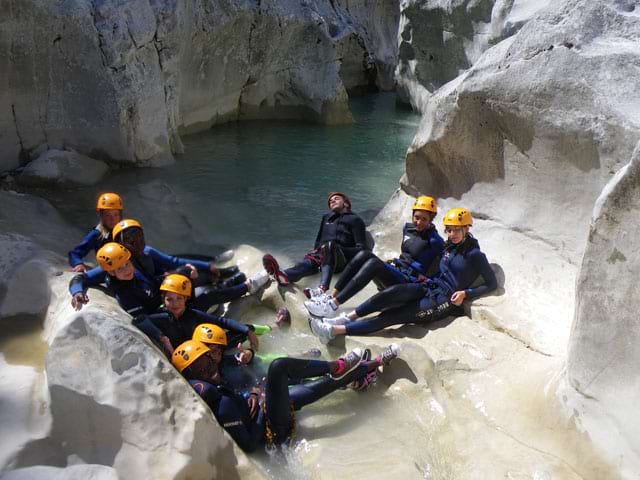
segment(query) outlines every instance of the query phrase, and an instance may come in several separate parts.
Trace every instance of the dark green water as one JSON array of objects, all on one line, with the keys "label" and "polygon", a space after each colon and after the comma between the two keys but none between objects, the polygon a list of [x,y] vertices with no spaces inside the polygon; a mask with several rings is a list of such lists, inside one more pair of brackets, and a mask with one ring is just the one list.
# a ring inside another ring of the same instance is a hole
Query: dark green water
[{"label": "dark green water", "polygon": [[[154,222],[157,231],[160,223],[166,223],[165,235],[156,233],[148,243],[168,251],[213,250],[246,242],[263,249],[298,255],[312,244],[321,214],[326,210],[326,196],[329,191],[338,190],[350,194],[355,211],[369,221],[386,202],[396,187],[404,168],[404,156],[418,125],[419,117],[408,111],[396,108],[395,94],[377,94],[353,100],[351,106],[355,120],[355,124],[331,127],[297,122],[250,122],[225,125],[184,139],[185,151],[171,167],[121,170],[97,187],[53,194],[53,200],[74,224],[85,231],[96,222],[92,208],[98,191],[115,190],[124,196],[126,216],[140,219],[144,225]],[[180,245],[175,245],[176,237],[166,230],[189,230],[188,235],[180,235]],[[148,211],[167,209],[164,219],[161,211]],[[161,202],[170,196],[170,202]]]}]

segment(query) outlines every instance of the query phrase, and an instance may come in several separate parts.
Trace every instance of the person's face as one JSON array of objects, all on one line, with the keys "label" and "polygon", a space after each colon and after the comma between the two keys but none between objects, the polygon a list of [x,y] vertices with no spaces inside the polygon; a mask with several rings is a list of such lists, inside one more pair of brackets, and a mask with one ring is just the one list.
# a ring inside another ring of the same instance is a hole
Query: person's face
[{"label": "person's face", "polygon": [[447,226],[445,230],[448,236],[448,239],[454,244],[458,244],[463,241],[466,236],[468,232],[469,228],[465,226]]},{"label": "person's face", "polygon": [[134,269],[133,265],[131,261],[127,261],[124,265],[118,268],[114,271],[114,275],[118,280],[127,281],[133,279],[134,275]]},{"label": "person's face", "polygon": [[132,254],[135,257],[142,255],[145,247],[145,243],[144,234],[141,228],[135,227],[131,227],[122,231],[120,235],[122,243]]},{"label": "person's face", "polygon": [[341,212],[345,207],[345,203],[344,198],[340,195],[333,195],[329,200],[329,207],[331,211],[336,212]]},{"label": "person's face", "polygon": [[415,227],[418,232],[422,232],[428,228],[431,224],[432,220],[432,213],[424,210],[413,210],[412,220]]},{"label": "person's face", "polygon": [[100,210],[100,216],[101,222],[106,229],[112,230],[119,221],[121,221],[121,210],[113,209],[108,209],[104,210]]},{"label": "person's face", "polygon": [[163,292],[163,299],[166,310],[170,312],[176,318],[181,316],[185,309],[186,301],[187,297],[173,292]]},{"label": "person's face", "polygon": [[219,383],[220,379],[219,367],[222,356],[222,348],[217,345],[209,345],[210,351],[202,355],[190,365],[190,372],[193,378],[200,380],[207,381],[211,383]]}]

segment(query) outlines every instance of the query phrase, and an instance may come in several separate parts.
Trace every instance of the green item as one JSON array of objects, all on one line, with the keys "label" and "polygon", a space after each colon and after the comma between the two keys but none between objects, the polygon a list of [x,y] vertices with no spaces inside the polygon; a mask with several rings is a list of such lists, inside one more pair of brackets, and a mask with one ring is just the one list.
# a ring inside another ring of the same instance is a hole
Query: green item
[{"label": "green item", "polygon": [[272,328],[270,326],[266,325],[261,325],[253,324],[255,334],[259,336],[264,334],[267,333],[271,332]]}]

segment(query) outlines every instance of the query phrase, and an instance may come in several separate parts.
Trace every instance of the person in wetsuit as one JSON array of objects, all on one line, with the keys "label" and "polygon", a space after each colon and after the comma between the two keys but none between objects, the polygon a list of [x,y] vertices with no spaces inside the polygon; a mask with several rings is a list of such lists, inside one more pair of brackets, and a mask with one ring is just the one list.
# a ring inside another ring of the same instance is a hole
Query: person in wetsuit
[{"label": "person in wetsuit", "polygon": [[168,255],[146,244],[142,225],[138,221],[131,219],[125,219],[117,224],[113,230],[114,241],[120,243],[129,249],[132,254],[132,262],[138,271],[156,284],[157,289],[160,285],[164,274],[171,271],[186,274],[196,285],[206,285],[192,298],[192,306],[197,309],[206,311],[213,305],[224,303],[241,297],[247,293],[254,294],[268,282],[268,275],[262,271],[243,282],[233,286],[222,288],[216,288],[209,283],[220,277],[221,271],[211,262]]},{"label": "person in wetsuit", "polygon": [[[182,344],[175,349],[172,359],[174,366],[188,379],[190,384],[209,406],[217,420],[230,435],[239,447],[246,452],[252,452],[264,445],[271,447],[290,441],[295,431],[294,412],[348,384],[363,377],[383,364],[388,364],[397,356],[398,350],[389,348],[374,360],[362,362],[363,352],[358,349],[335,361],[327,361],[291,358],[280,358],[273,361],[269,367],[264,387],[257,385],[240,392],[231,384],[225,381],[225,372],[221,369],[222,349],[220,345],[207,345],[197,341],[191,340]],[[313,377],[320,377],[304,383],[290,384]]]},{"label": "person in wetsuit", "polygon": [[331,192],[327,201],[330,212],[323,215],[313,249],[306,254],[303,260],[292,267],[282,270],[274,257],[267,253],[263,258],[263,264],[266,271],[271,276],[281,285],[287,285],[292,282],[296,282],[305,277],[321,272],[321,278],[318,290],[322,292],[328,290],[333,273],[342,271],[345,266],[358,252],[367,249],[366,228],[363,220],[351,210],[351,201],[346,194],[339,192]]},{"label": "person in wetsuit", "polygon": [[162,345],[166,354],[170,358],[176,346],[192,338],[197,326],[204,323],[217,325],[235,334],[236,342],[248,339],[253,349],[258,350],[259,342],[252,325],[245,325],[230,319],[208,314],[191,307],[188,303],[192,293],[192,285],[190,280],[187,276],[179,274],[170,274],[163,279],[160,289],[165,310],[154,314],[137,316],[133,321],[133,325],[137,327],[153,340]]},{"label": "person in wetsuit", "polygon": [[99,266],[87,272],[76,275],[71,279],[69,286],[69,292],[71,296],[71,304],[77,311],[90,301],[86,290],[90,287],[96,287],[101,284],[105,285],[109,294],[116,298],[121,308],[131,315],[139,314],[143,312],[152,313],[158,310],[162,302],[157,286],[134,267],[131,261],[131,254],[127,248],[115,242],[109,242],[100,248],[96,255],[96,260]]},{"label": "person in wetsuit", "polygon": [[333,317],[339,306],[351,298],[373,280],[381,291],[392,285],[425,281],[428,274],[433,274],[444,247],[444,242],[432,222],[437,213],[436,200],[428,196],[419,196],[412,207],[412,222],[404,225],[400,256],[385,263],[369,250],[362,250],[348,263],[335,285],[331,295],[324,294],[305,301],[305,306],[311,315],[321,317]]},{"label": "person in wetsuit", "polygon": [[81,243],[68,252],[68,259],[71,267],[71,271],[79,273],[85,272],[90,269],[84,262],[84,257],[93,249],[96,253],[105,244],[113,240],[111,235],[113,227],[122,220],[123,204],[121,197],[115,193],[104,193],[99,196],[97,201],[96,208],[100,221],[83,239]]},{"label": "person in wetsuit", "polygon": [[[473,220],[470,212],[462,208],[455,208],[448,211],[443,221],[448,237],[439,266],[439,272],[433,277],[421,283],[394,285],[375,295],[358,306],[355,311],[335,318],[310,319],[310,328],[325,344],[338,335],[364,335],[378,331],[392,325],[411,323],[427,323],[446,317],[458,310],[465,299],[472,300],[497,289],[497,281],[495,275],[484,254],[480,249],[478,241],[469,233]],[[356,319],[378,311],[383,313],[373,318],[357,322]],[[482,283],[476,286],[475,282],[481,276]]]}]

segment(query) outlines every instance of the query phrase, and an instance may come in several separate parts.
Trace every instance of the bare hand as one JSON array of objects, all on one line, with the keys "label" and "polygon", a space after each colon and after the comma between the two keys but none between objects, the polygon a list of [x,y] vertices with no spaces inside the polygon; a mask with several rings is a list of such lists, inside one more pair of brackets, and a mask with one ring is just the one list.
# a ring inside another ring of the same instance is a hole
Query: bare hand
[{"label": "bare hand", "polygon": [[70,271],[72,272],[79,273],[85,273],[88,269],[89,268],[85,265],[83,264],[79,264],[73,267],[72,267]]},{"label": "bare hand", "polygon": [[250,330],[247,335],[247,337],[250,343],[252,349],[256,351],[256,352],[259,351],[259,341],[257,336],[254,331]]},{"label": "bare hand", "polygon": [[184,266],[190,270],[189,276],[191,280],[194,280],[198,278],[198,272],[197,270],[192,264],[188,263]]},{"label": "bare hand", "polygon": [[167,356],[167,358],[171,359],[172,355],[173,355],[174,349],[168,337],[164,336],[160,336],[160,342],[162,343],[165,355]]},{"label": "bare hand", "polygon": [[87,294],[85,293],[77,293],[72,297],[71,302],[72,306],[76,311],[80,311],[82,309],[83,305],[88,303],[89,302],[89,298]]},{"label": "bare hand", "polygon": [[235,356],[236,360],[241,364],[245,365],[247,364],[252,360],[253,356],[253,352],[250,350],[245,350],[243,347],[241,343],[240,342],[237,346],[238,351],[239,351]]},{"label": "bare hand", "polygon": [[259,396],[255,394],[250,394],[250,395],[247,400],[249,411],[250,417],[253,418],[256,414],[258,410],[259,404]]},{"label": "bare hand", "polygon": [[452,304],[456,306],[460,306],[463,302],[466,297],[466,293],[463,289],[462,291],[458,291],[454,292],[450,300]]},{"label": "bare hand", "polygon": [[210,263],[209,264],[209,269],[212,275],[214,282],[218,280],[220,276],[220,273],[217,267],[212,262]]}]

